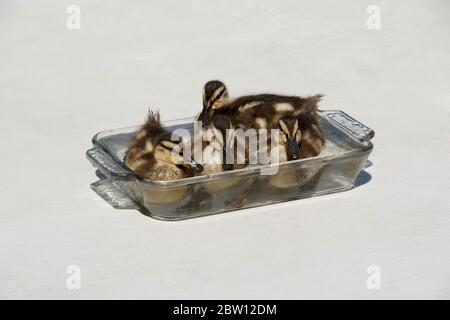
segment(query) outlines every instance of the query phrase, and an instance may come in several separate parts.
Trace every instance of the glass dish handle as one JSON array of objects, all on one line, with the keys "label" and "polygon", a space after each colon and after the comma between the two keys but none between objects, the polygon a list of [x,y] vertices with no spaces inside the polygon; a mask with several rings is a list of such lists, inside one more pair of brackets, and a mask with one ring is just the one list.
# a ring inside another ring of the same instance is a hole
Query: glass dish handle
[{"label": "glass dish handle", "polygon": [[128,180],[133,177],[133,173],[123,167],[119,164],[106,152],[98,147],[90,148],[86,153],[86,157],[101,173],[107,177],[112,180]]},{"label": "glass dish handle", "polygon": [[363,143],[367,143],[374,137],[375,131],[361,123],[342,111],[336,110],[328,110],[326,111],[322,111],[330,121],[334,125],[339,128],[343,130],[355,139]]}]

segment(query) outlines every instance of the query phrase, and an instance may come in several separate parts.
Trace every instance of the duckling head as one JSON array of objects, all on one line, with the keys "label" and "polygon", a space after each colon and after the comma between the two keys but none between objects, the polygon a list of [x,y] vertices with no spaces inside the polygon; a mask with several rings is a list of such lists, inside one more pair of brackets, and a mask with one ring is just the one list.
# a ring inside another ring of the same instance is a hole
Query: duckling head
[{"label": "duckling head", "polygon": [[207,82],[204,86],[203,91],[203,108],[201,113],[197,118],[198,121],[201,121],[205,124],[209,122],[216,111],[224,107],[227,103],[229,99],[227,88],[223,82],[216,80]]},{"label": "duckling head", "polygon": [[184,171],[190,176],[203,171],[203,166],[195,162],[192,157],[188,157],[183,154],[183,149],[181,139],[178,143],[171,140],[170,135],[166,135],[161,138],[154,151],[154,156],[155,160],[165,163],[171,163],[176,165]]},{"label": "duckling head", "polygon": [[298,120],[294,117],[283,117],[279,120],[280,132],[280,143],[285,146],[288,160],[294,160],[299,158],[300,150],[299,146],[301,139],[301,132],[299,128]]}]

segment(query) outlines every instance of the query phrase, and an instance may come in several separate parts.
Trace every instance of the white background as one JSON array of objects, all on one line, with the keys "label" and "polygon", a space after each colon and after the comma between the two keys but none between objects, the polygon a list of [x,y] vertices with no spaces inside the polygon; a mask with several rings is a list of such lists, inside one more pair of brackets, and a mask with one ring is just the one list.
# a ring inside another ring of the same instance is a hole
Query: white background
[{"label": "white background", "polygon": [[[449,111],[450,1],[204,1],[5,1],[0,1],[0,135],[2,144],[0,174],[0,298],[359,298],[450,298]],[[93,168],[84,157],[92,136],[100,130],[141,124],[148,107],[159,108],[165,120],[195,115],[201,106],[201,87],[207,80],[217,78],[225,81],[232,96],[250,93],[271,92],[302,95],[326,93],[321,109],[342,109],[376,131],[369,182],[348,192],[179,222],[161,222],[129,210],[114,210],[88,187],[96,179]],[[67,6],[74,3],[81,8],[81,30],[66,29]],[[82,290],[66,289],[67,266],[80,265]],[[366,8],[373,3],[381,8],[381,30],[368,30]],[[381,290],[368,290],[366,268],[372,264],[381,267]]]}]

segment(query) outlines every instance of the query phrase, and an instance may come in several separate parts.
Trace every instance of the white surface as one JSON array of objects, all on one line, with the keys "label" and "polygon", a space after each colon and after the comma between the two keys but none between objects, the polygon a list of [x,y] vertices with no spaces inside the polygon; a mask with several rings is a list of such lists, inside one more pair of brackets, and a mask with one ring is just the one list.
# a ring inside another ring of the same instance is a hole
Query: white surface
[{"label": "white surface", "polygon": [[[450,92],[449,83],[449,1],[269,1],[239,1],[218,3],[211,1],[119,1],[5,1],[0,1],[0,119],[1,133],[0,298],[422,298],[450,298],[449,113]],[[216,77],[226,82],[232,95],[267,91],[297,94],[326,93],[321,109],[341,109],[376,130],[370,182],[348,192],[180,222],[159,222],[134,211],[114,210],[88,188],[97,179],[84,154],[93,135],[100,130],[140,124],[148,107],[159,107],[164,120],[189,116],[199,111],[203,83]],[[81,7],[81,30],[66,29],[66,7],[73,2]],[[381,6],[381,30],[366,29],[366,7],[372,3]],[[79,264],[82,276],[82,290],[66,289],[66,267]],[[379,265],[382,275],[381,290],[368,290],[366,283],[368,265]]]}]

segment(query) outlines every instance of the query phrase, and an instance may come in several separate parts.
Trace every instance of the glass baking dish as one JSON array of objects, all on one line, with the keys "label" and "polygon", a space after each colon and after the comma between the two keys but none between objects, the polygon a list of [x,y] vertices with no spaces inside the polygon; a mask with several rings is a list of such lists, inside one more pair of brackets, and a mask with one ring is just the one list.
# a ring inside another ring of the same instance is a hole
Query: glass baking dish
[{"label": "glass baking dish", "polygon": [[[154,218],[166,220],[178,220],[197,217],[246,208],[349,190],[354,187],[354,181],[364,166],[369,155],[373,148],[371,141],[374,135],[374,131],[341,111],[333,110],[326,111],[320,110],[318,113],[320,126],[326,138],[325,146],[320,155],[316,157],[291,161],[278,164],[249,166],[243,169],[228,171],[215,174],[198,176],[171,181],[156,181],[146,180],[138,176],[123,163],[123,158],[129,142],[138,127],[134,127],[102,131],[92,138],[94,148],[87,150],[87,158],[98,169],[97,174],[100,180],[90,185],[95,191],[116,208],[134,208]],[[165,127],[169,130],[180,128],[192,129],[194,117],[164,122]],[[277,174],[271,175],[266,174],[270,166],[279,166]]]}]

